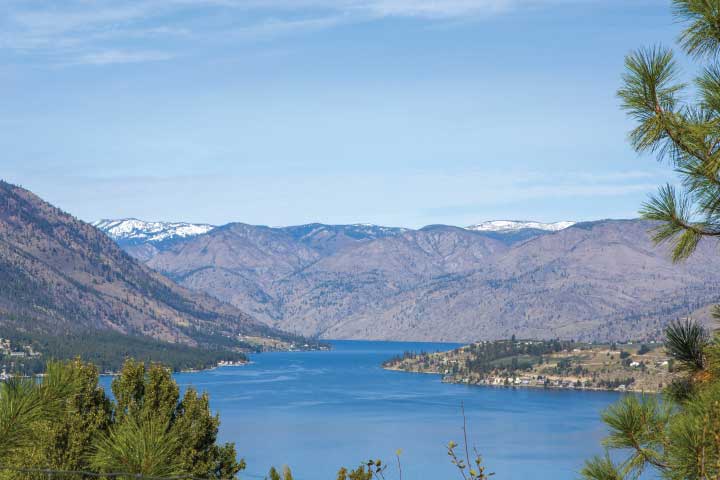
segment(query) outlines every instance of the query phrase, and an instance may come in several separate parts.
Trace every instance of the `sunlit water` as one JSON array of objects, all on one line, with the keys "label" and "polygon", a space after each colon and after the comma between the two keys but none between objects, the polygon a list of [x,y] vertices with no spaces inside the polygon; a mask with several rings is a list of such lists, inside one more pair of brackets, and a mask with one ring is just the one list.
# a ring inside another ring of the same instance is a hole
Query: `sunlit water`
[{"label": "sunlit water", "polygon": [[221,416],[220,436],[222,441],[233,441],[248,465],[245,478],[263,477],[271,465],[292,467],[296,480],[333,480],[339,466],[354,466],[371,457],[394,462],[394,451],[402,449],[403,478],[407,480],[435,480],[459,478],[447,456],[445,446],[450,439],[462,443],[462,419],[460,405],[464,401],[470,441],[482,454],[489,470],[495,472],[498,480],[575,479],[585,458],[603,452],[599,443],[606,431],[599,418],[600,412],[619,397],[615,393],[499,388],[443,384],[438,376],[386,371],[381,368],[382,361],[406,350],[425,351],[445,350],[455,346],[446,344],[337,341],[330,352],[267,353],[253,356],[253,364],[240,367],[226,367],[207,372],[178,374],[177,379],[183,387],[191,385],[210,394],[212,406]]}]

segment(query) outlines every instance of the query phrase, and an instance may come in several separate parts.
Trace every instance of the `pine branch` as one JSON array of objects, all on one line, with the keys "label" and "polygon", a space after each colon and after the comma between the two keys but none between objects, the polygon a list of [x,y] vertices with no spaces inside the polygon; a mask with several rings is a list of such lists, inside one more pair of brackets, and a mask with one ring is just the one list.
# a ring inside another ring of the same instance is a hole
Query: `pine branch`
[{"label": "pine branch", "polygon": [[663,459],[662,449],[666,442],[665,435],[670,416],[669,408],[660,404],[656,398],[651,396],[644,396],[640,398],[633,396],[626,396],[617,403],[608,408],[603,414],[603,420],[610,429],[610,433],[604,442],[605,446],[612,449],[629,450],[634,452],[622,465],[622,475],[641,474],[646,465],[651,465],[661,470],[665,470],[667,466]]},{"label": "pine branch", "polygon": [[697,57],[715,57],[720,47],[720,5],[717,1],[703,0],[674,0],[674,15],[681,21],[689,22],[689,26],[680,35],[680,43],[688,54]]},{"label": "pine branch", "polygon": [[586,462],[580,473],[585,480],[624,480],[625,476],[621,474],[618,468],[612,461],[607,453],[604,457],[596,456]]},{"label": "pine branch", "polygon": [[[625,58],[626,72],[623,77],[624,86],[617,92],[622,101],[622,106],[639,124],[630,134],[631,143],[638,152],[650,151],[659,153],[660,158],[670,157],[675,165],[685,169],[689,165],[703,165],[712,178],[717,172],[715,155],[718,145],[717,136],[712,136],[708,142],[708,132],[716,130],[716,122],[710,118],[708,114],[687,108],[678,109],[678,96],[684,89],[686,85],[677,82],[678,70],[672,51],[661,47],[636,50]],[[713,81],[711,74],[707,77],[708,88]]]},{"label": "pine branch", "polygon": [[666,348],[671,357],[678,361],[682,369],[692,372],[703,370],[705,367],[705,350],[709,343],[709,337],[706,331],[698,324],[689,320],[672,322],[666,329]]},{"label": "pine branch", "polygon": [[673,242],[672,260],[678,262],[686,259],[693,253],[703,236],[720,237],[720,230],[705,222],[695,222],[691,221],[692,213],[692,203],[688,197],[680,195],[676,192],[675,188],[668,184],[660,188],[657,195],[650,198],[648,202],[644,203],[640,212],[642,217],[649,220],[662,222],[654,230],[653,240],[659,244],[669,241]]}]

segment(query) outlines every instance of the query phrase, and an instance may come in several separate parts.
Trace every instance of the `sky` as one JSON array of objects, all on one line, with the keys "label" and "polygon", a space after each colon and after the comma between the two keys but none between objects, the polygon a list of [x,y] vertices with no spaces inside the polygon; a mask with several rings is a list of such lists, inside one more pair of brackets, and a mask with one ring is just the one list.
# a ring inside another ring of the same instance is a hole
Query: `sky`
[{"label": "sky", "polygon": [[442,223],[463,226],[494,219],[585,220],[634,217],[649,193],[674,177],[668,166],[634,152],[626,140],[632,123],[621,110],[615,93],[620,85],[624,56],[634,48],[656,44],[673,45],[680,28],[663,0],[0,0],[0,178],[21,185],[83,220],[131,217],[151,220],[288,225],[308,223],[367,223],[411,227]]}]

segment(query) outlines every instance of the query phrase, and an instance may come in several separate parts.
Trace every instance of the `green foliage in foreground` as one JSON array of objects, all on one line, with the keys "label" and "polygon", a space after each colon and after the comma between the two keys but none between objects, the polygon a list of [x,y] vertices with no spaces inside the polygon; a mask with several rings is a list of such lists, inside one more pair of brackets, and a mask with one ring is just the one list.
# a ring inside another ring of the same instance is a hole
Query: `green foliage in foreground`
[{"label": "green foliage in foreground", "polygon": [[0,338],[10,339],[13,345],[32,345],[35,350],[42,353],[42,357],[14,359],[0,355],[0,365],[14,363],[13,372],[23,375],[30,375],[44,372],[48,359],[69,360],[78,357],[97,366],[100,372],[117,371],[121,368],[126,358],[132,358],[144,362],[161,362],[176,371],[187,369],[201,369],[215,366],[220,360],[238,361],[247,359],[244,354],[220,348],[212,349],[196,348],[180,344],[173,344],[159,341],[146,337],[131,336],[109,331],[68,332],[61,335],[52,335],[35,332],[29,333],[9,328],[0,328]]},{"label": "green foliage in foreground", "polygon": [[583,477],[589,480],[605,480],[634,479],[650,468],[660,476],[673,480],[712,479],[720,478],[720,378],[717,374],[720,356],[720,333],[709,341],[705,331],[697,325],[689,321],[675,323],[668,328],[667,347],[685,375],[668,388],[662,401],[654,396],[626,396],[603,414],[603,419],[610,429],[610,435],[603,441],[606,449],[618,451],[625,458],[617,464],[613,463],[609,454],[593,458],[587,462],[582,472]]},{"label": "green foliage in foreground", "polygon": [[[210,479],[231,479],[244,468],[244,461],[238,461],[233,443],[220,445],[216,441],[220,418],[211,414],[207,395],[198,393],[190,387],[181,398],[178,386],[167,369],[158,365],[147,366],[137,361],[127,361],[111,386],[116,400],[110,400],[99,384],[96,366],[78,361],[51,364],[45,377],[40,381],[19,378],[0,384],[0,465],[18,468],[36,468],[66,471],[121,472],[154,476],[189,475]],[[0,471],[0,478],[47,478],[43,475]]]}]

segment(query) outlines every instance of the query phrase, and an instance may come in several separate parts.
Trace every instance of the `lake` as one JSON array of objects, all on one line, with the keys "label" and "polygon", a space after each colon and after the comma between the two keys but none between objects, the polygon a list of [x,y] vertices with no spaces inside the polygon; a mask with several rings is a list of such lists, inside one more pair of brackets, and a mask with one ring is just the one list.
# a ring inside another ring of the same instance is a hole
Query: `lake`
[{"label": "lake", "polygon": [[600,441],[606,431],[599,418],[600,412],[620,396],[615,393],[478,387],[440,383],[439,376],[386,371],[380,367],[381,362],[406,350],[425,351],[446,350],[456,346],[448,344],[335,341],[330,352],[266,353],[252,356],[252,364],[239,367],[226,367],[206,372],[179,374],[175,377],[184,386],[192,385],[211,394],[212,407],[221,415],[221,440],[235,442],[239,453],[249,464],[241,478],[263,478],[270,466],[288,464],[298,480],[333,480],[340,465],[354,467],[370,457],[393,462],[396,449],[402,449],[402,459],[405,480],[449,479],[459,478],[446,453],[445,446],[452,439],[462,444],[462,419],[460,405],[464,401],[470,441],[482,454],[489,471],[495,472],[498,480],[575,479],[585,458],[602,452]]}]

